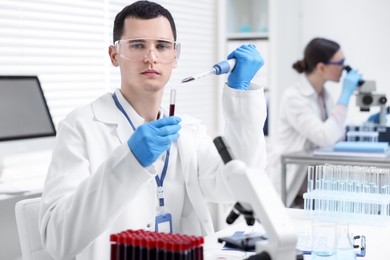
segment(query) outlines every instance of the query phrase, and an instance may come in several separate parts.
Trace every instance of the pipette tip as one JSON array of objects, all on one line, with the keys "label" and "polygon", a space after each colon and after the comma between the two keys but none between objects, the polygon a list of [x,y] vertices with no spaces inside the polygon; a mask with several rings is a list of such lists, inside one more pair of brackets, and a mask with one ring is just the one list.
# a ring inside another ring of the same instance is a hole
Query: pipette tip
[{"label": "pipette tip", "polygon": [[181,82],[182,83],[184,83],[192,81],[196,78],[193,77],[186,77],[188,78],[184,78]]}]

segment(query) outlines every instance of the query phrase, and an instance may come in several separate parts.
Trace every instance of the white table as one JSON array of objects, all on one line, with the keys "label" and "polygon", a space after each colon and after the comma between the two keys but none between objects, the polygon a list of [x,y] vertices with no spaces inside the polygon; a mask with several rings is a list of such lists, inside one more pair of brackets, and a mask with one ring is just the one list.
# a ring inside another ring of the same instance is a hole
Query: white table
[{"label": "white table", "polygon": [[[387,250],[390,244],[390,226],[375,226],[353,225],[349,225],[350,232],[354,234],[361,234],[366,236],[367,245],[365,257],[358,257],[357,260],[381,260],[390,259],[389,254]],[[264,229],[259,223],[253,227],[247,227],[244,223],[240,223],[228,228],[215,233],[215,234],[208,236],[205,239],[204,251],[206,260],[223,259],[244,259],[250,256],[251,253],[249,253],[238,251],[222,251],[223,245],[217,242],[218,237],[233,235],[235,231],[244,231],[248,232],[253,231],[261,231]],[[297,232],[311,232],[311,227],[312,221],[308,220],[304,210],[298,209],[286,209]],[[311,259],[311,255],[304,255],[305,260]]]}]

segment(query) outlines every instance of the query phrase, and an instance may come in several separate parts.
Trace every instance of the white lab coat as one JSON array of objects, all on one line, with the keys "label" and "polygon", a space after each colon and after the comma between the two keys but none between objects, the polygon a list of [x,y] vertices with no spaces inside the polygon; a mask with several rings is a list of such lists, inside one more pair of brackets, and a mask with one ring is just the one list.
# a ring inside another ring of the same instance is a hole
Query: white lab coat
[{"label": "white lab coat", "polygon": [[[128,222],[129,218],[142,220],[143,216],[137,215],[137,210],[128,206],[139,191],[154,179],[153,175],[140,165],[129,149],[127,141],[133,131],[125,118],[114,104],[111,93],[108,93],[84,108],[78,109],[68,115],[66,119],[59,124],[58,129],[57,141],[45,183],[40,212],[40,230],[43,244],[47,251],[58,259],[109,260],[110,245],[109,235],[133,228],[142,228]],[[183,233],[195,235],[205,235],[213,232],[212,220],[207,205],[207,201],[230,203],[236,202],[223,176],[223,163],[203,125],[193,118],[182,116],[180,136],[177,142],[177,147],[185,183],[186,197],[186,211],[191,213],[181,218],[181,225]],[[262,130],[266,115],[265,99],[263,89],[251,84],[251,91],[241,91],[225,86],[222,99],[226,125],[225,136],[235,155],[252,167],[258,167],[258,173],[264,172],[266,159],[264,138]]]},{"label": "white lab coat", "polygon": [[[280,107],[277,132],[273,141],[269,146],[267,168],[266,172],[272,180],[277,190],[281,193],[281,155],[297,151],[313,149],[317,147],[324,147],[334,144],[344,136],[346,116],[347,112],[346,108],[340,105],[335,105],[329,92],[325,89],[324,97],[328,119],[322,122],[320,106],[317,100],[318,95],[305,76],[303,75],[300,80],[285,90],[281,100]],[[287,170],[287,205],[290,206],[303,183],[306,176],[306,167],[294,165],[288,165]]]}]

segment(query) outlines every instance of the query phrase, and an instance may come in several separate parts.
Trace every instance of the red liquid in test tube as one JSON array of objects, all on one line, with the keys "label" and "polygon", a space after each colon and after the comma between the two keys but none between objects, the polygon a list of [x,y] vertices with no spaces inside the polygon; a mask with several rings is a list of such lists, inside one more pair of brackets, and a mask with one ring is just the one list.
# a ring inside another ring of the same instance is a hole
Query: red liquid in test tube
[{"label": "red liquid in test tube", "polygon": [[116,234],[112,234],[110,235],[111,251],[111,258],[109,259],[113,260],[117,260],[117,249],[118,239],[118,235]]},{"label": "red liquid in test tube", "polygon": [[175,112],[175,108],[176,96],[176,89],[171,89],[170,96],[170,103],[169,112],[169,116],[173,116]]}]

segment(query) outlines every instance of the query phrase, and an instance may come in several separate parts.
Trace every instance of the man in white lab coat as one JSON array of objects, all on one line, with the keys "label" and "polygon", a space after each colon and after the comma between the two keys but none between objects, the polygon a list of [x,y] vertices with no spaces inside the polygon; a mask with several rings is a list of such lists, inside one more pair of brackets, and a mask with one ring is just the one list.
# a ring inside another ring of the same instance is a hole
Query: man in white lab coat
[{"label": "man in white lab coat", "polygon": [[[224,178],[223,163],[204,127],[199,121],[188,116],[170,116],[160,107],[164,89],[179,56],[180,46],[176,41],[176,28],[171,14],[163,7],[153,2],[139,1],[126,7],[116,16],[114,24],[114,44],[108,48],[112,64],[120,69],[122,86],[113,93],[105,94],[90,104],[71,112],[59,125],[57,139],[42,196],[39,225],[43,244],[46,250],[57,259],[109,259],[110,246],[109,235],[128,229],[144,229],[196,235],[206,235],[213,232],[212,220],[207,205],[207,201],[229,203],[236,202]],[[258,168],[260,174],[265,168],[265,146],[262,131],[266,115],[265,101],[262,88],[249,83],[264,61],[253,45],[242,45],[227,57],[237,59],[236,67],[230,74],[223,91],[223,107],[226,123],[225,137],[236,156],[249,166]]]}]

